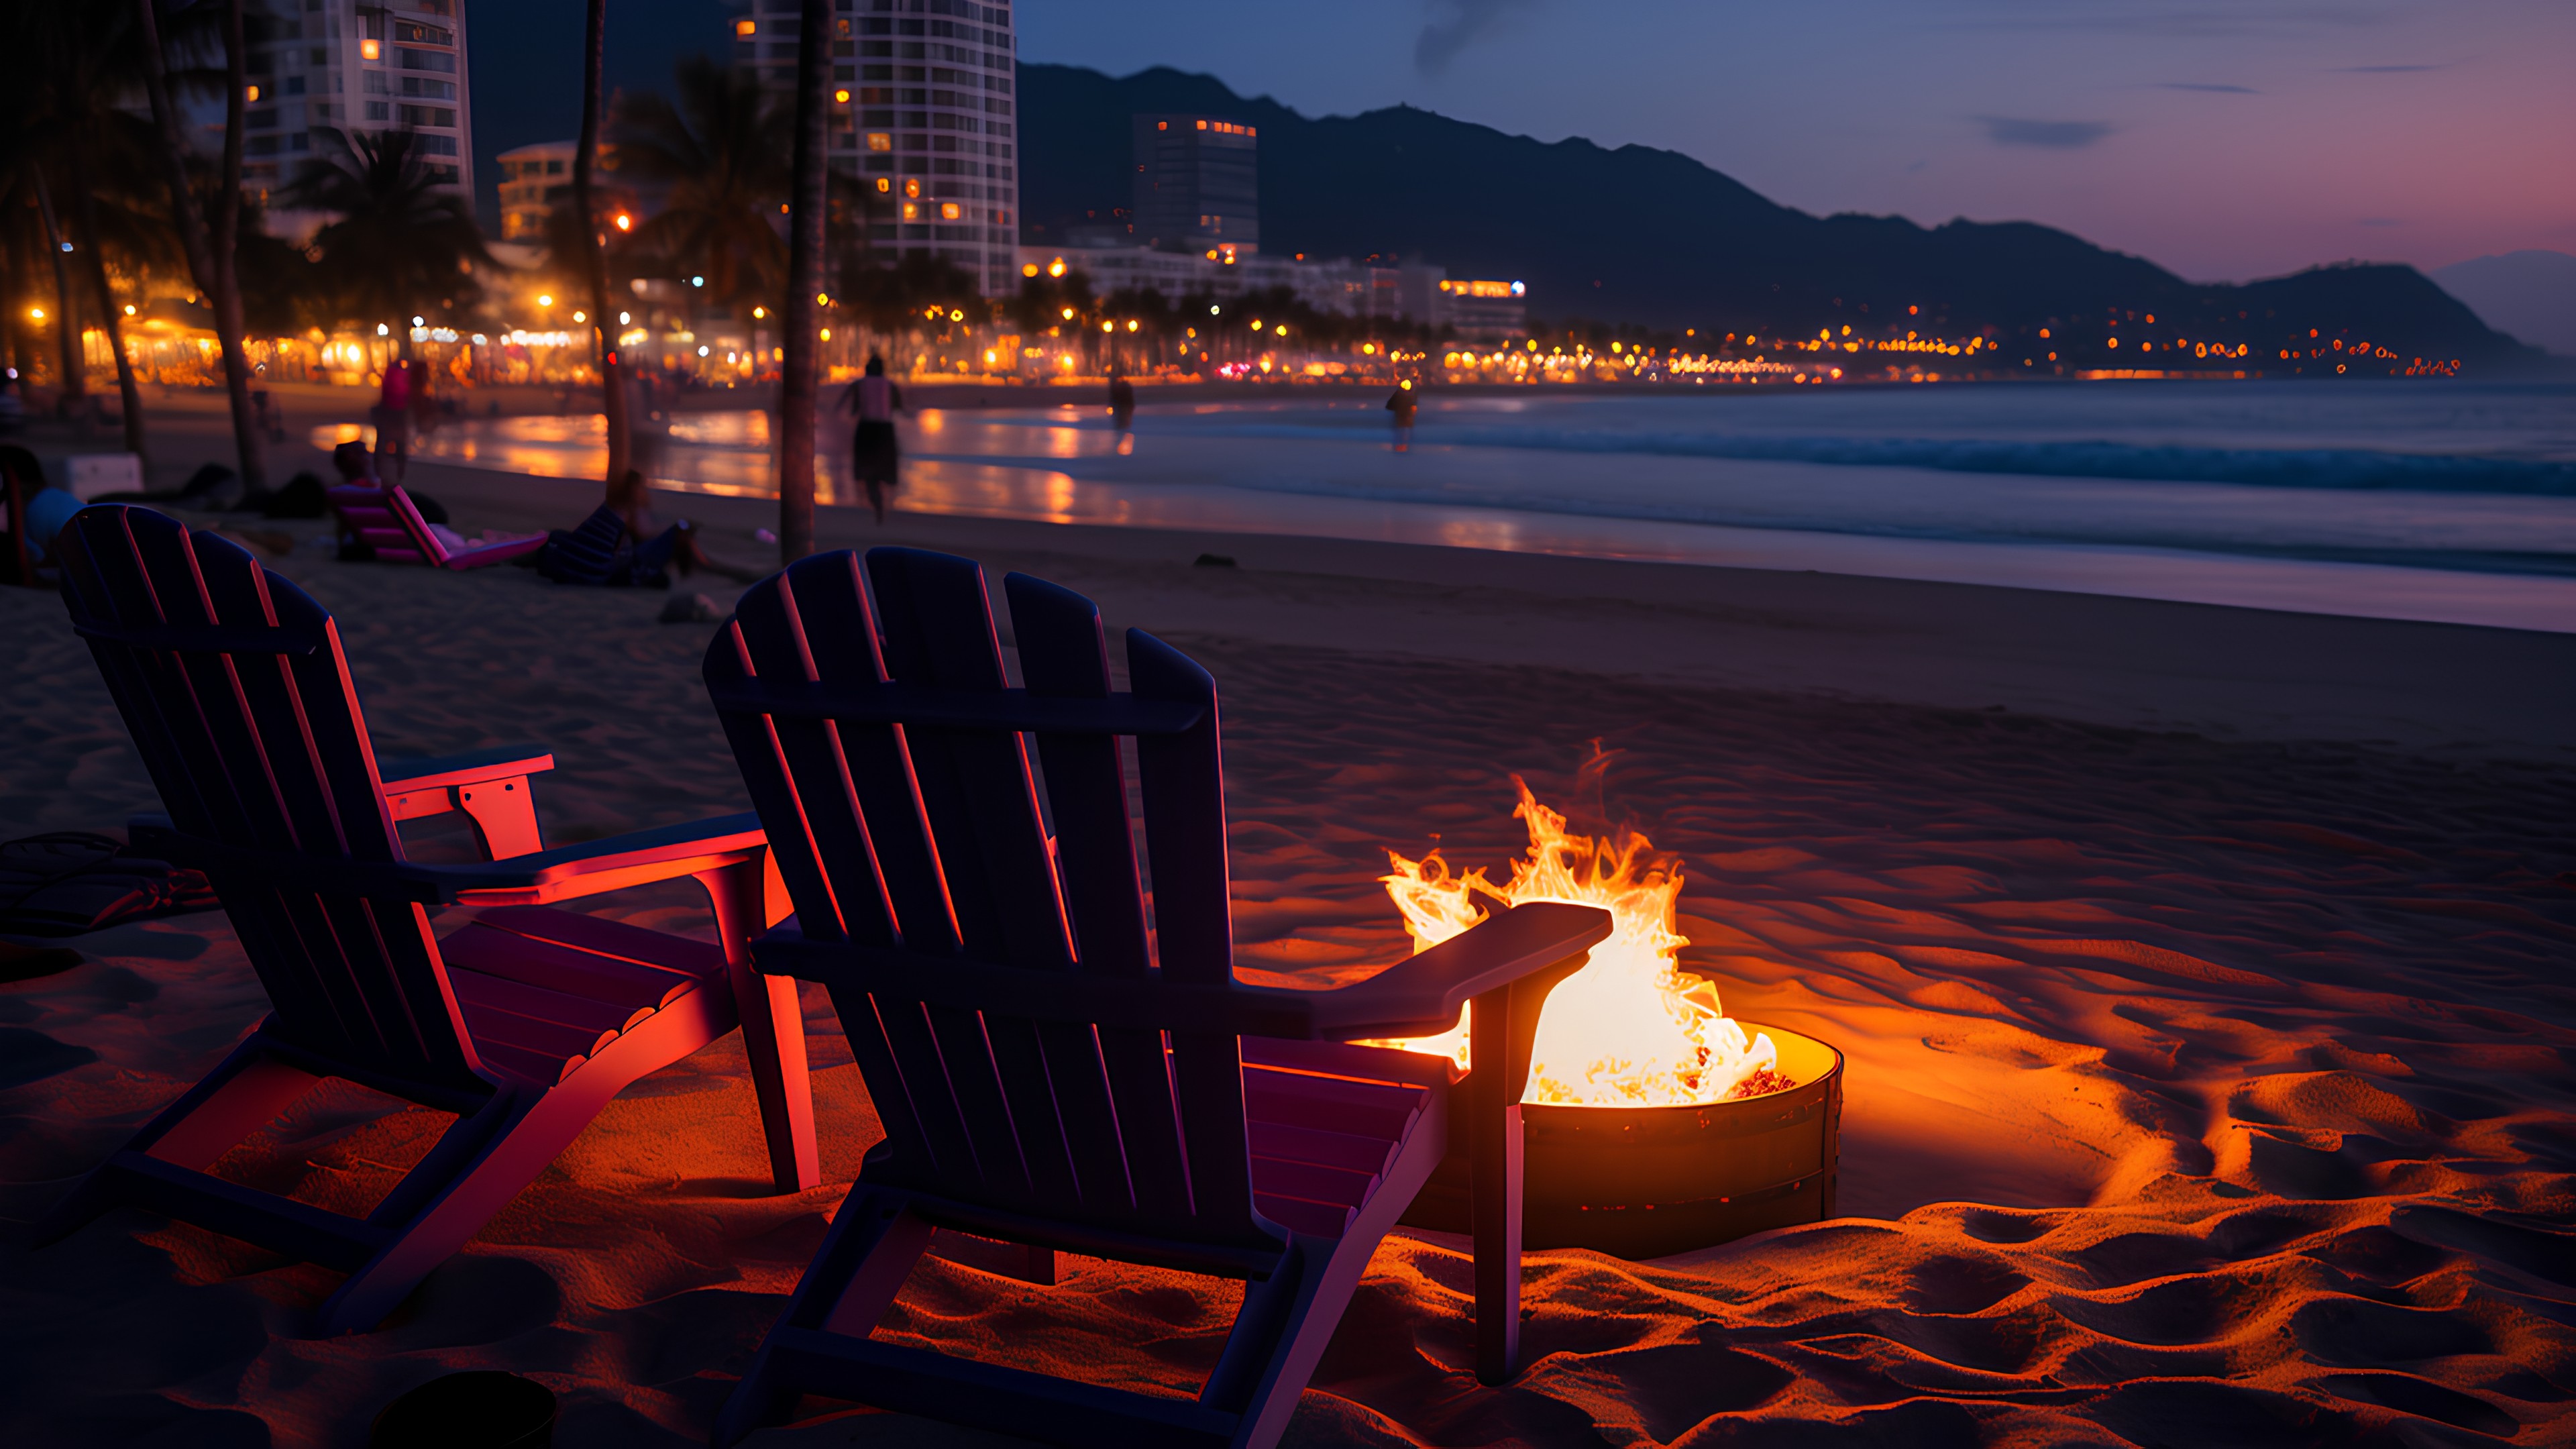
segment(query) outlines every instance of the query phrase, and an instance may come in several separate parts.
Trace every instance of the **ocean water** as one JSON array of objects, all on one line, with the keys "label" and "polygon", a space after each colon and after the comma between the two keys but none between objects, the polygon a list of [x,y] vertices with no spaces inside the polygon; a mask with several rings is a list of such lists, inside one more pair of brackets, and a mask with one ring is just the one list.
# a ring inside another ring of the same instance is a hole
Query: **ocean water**
[{"label": "ocean water", "polygon": [[[1275,402],[1150,405],[1121,437],[1098,404],[926,411],[906,425],[903,509],[1115,525],[1294,533],[1696,563],[1857,573],[2576,632],[2576,384],[2382,383],[2165,383],[2019,384],[1905,389],[1731,389],[1671,394],[1428,396],[1410,449],[1395,453],[1380,396],[1298,392]],[[768,418],[745,412],[682,415],[648,468],[669,486],[719,493],[769,494]],[[424,451],[458,461],[573,476],[599,468],[596,419],[481,419],[434,434]],[[828,501],[848,502],[845,438],[827,428]]]}]

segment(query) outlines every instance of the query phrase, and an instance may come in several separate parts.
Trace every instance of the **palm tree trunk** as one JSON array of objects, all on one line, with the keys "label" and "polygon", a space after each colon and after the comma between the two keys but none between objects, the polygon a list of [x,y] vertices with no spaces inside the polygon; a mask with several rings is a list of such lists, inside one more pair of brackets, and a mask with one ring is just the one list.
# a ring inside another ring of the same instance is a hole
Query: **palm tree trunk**
[{"label": "palm tree trunk", "polygon": [[246,48],[243,0],[227,0],[225,23],[227,74],[226,126],[219,194],[210,248],[217,289],[212,294],[245,498],[266,492],[265,445],[250,399],[250,373],[243,345],[243,309],[235,267],[240,212],[246,101]]},{"label": "palm tree trunk", "polygon": [[[161,144],[172,205],[172,215],[197,286],[215,308],[219,338],[227,337],[222,299],[230,272],[229,245],[223,267],[218,269],[212,239],[188,174],[189,149],[182,131],[182,120],[170,93],[167,62],[161,43],[155,0],[135,0],[146,72],[146,89]],[[242,90],[240,46],[230,48],[236,77],[228,104],[227,168],[237,213]],[[255,428],[245,426],[245,410],[237,405],[234,411],[237,450],[246,463],[263,455]],[[238,320],[225,348],[228,375],[238,354]],[[238,36],[238,5],[231,34]]]},{"label": "palm tree trunk", "polygon": [[85,361],[71,276],[71,265],[48,186],[40,168],[31,168],[47,245],[55,276],[57,312],[54,320],[60,370],[57,413],[69,418],[86,394]]},{"label": "palm tree trunk", "polygon": [[782,318],[784,353],[780,385],[778,458],[781,562],[793,564],[814,549],[815,453],[820,356],[819,317],[825,243],[827,166],[825,89],[829,74],[833,12],[830,0],[802,0],[794,135],[788,292]]},{"label": "palm tree trunk", "polygon": [[85,186],[76,189],[80,245],[88,252],[94,285],[102,311],[102,325],[115,359],[126,448],[148,467],[145,426],[136,374],[122,335],[122,312],[111,286],[100,238],[93,190]]},{"label": "palm tree trunk", "polygon": [[[588,0],[583,114],[575,163],[574,188],[583,236],[597,364],[603,392],[603,414],[607,447],[606,492],[612,500],[624,497],[624,480],[631,461],[631,428],[624,377],[617,350],[617,324],[610,309],[604,234],[594,193],[596,156],[602,115],[602,78],[606,0]],[[630,526],[638,519],[645,500],[639,496],[627,499]]]}]

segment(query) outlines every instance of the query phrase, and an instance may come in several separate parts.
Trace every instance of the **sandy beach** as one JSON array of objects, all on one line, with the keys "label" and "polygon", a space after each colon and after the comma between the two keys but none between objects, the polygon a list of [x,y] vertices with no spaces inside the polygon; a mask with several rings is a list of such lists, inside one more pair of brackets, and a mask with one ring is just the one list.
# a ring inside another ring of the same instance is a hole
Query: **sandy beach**
[{"label": "sandy beach", "polygon": [[[1406,937],[1377,881],[1389,848],[1497,869],[1521,850],[1511,776],[1564,807],[1595,748],[1611,753],[1600,810],[1684,858],[1683,962],[1714,980],[1729,1013],[1824,1038],[1848,1054],[1839,1218],[1647,1264],[1571,1250],[1531,1255],[1527,1374],[1500,1391],[1473,1381],[1463,1241],[1406,1230],[1382,1247],[1288,1435],[1298,1445],[2455,1443],[2576,1441],[2576,989],[2576,636],[1914,582],[1318,540],[827,510],[824,547],[908,542],[1055,579],[1193,654],[1223,690],[1237,961],[1248,978],[1328,984],[1398,958]],[[738,1037],[641,1082],[379,1331],[324,1341],[298,1326],[333,1277],[194,1228],[122,1211],[45,1250],[0,1246],[0,1441],[355,1447],[384,1401],[445,1371],[491,1367],[534,1375],[563,1398],[562,1446],[698,1444],[879,1129],[824,998],[807,991],[826,1186],[771,1198]],[[535,788],[550,842],[747,808],[697,673],[710,625],[656,623],[662,593],[559,588],[512,567],[461,575],[335,561],[319,523],[228,523],[336,613],[382,755],[537,740],[561,762]],[[267,1005],[222,914],[206,912],[81,937],[82,966],[0,989],[0,1217],[30,1219],[253,1026]],[[1081,1259],[1053,1291],[926,1259],[881,1332],[902,1341],[1185,1393],[1215,1360],[1236,1286]],[[154,794],[58,598],[0,589],[0,835],[117,827]],[[439,1123],[335,1087],[302,1101],[223,1170],[324,1204],[366,1201]],[[571,525],[597,485],[422,465],[412,477],[471,531]],[[896,1445],[996,1442],[926,1422],[808,1402],[816,1418],[753,1443]],[[766,501],[665,495],[724,559],[761,564]],[[592,903],[616,919],[705,933],[688,890],[653,888]],[[454,828],[421,832],[419,855],[461,853]]]}]

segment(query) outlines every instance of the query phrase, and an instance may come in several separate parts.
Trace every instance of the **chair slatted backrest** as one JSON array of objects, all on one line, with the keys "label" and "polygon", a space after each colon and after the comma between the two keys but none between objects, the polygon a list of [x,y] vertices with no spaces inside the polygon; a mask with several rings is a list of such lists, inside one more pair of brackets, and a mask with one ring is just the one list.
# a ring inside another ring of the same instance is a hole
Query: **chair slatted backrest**
[{"label": "chair slatted backrest", "polygon": [[[477,1066],[421,904],[294,885],[286,857],[387,862],[403,858],[332,616],[301,590],[228,540],[143,508],[97,504],[73,516],[63,534],[64,593],[177,831],[215,845],[206,871],[271,999],[282,1036],[309,1050],[405,1079],[454,1088],[478,1085]],[[221,846],[260,866],[225,868]]]},{"label": "chair slatted backrest", "polygon": [[422,550],[408,524],[396,513],[393,485],[368,483],[339,485],[328,490],[326,496],[355,541],[365,544],[380,562],[429,562],[431,557]]},{"label": "chair slatted backrest", "polygon": [[[1016,968],[1231,986],[1231,935],[1214,681],[1200,668],[1145,634],[1127,635],[1134,700],[1178,702],[1187,729],[1135,736],[1153,927],[1140,874],[1127,777],[1116,732],[1014,729],[842,712],[762,709],[759,690],[813,683],[862,691],[891,683],[950,700],[1001,699],[1008,685],[981,569],[969,559],[882,548],[861,562],[849,552],[807,558],[749,592],[709,651],[705,674],[807,939],[902,951],[925,962],[962,959]],[[962,1200],[1044,1212],[1114,1230],[1252,1248],[1277,1240],[1252,1207],[1239,1048],[1235,1036],[1030,1020],[1001,998],[973,1009],[835,987],[835,1002],[905,1180]],[[1033,700],[1113,700],[1099,611],[1079,595],[1015,574],[1006,581],[1026,697]],[[1027,746],[1033,739],[1045,783],[1043,812]]]}]

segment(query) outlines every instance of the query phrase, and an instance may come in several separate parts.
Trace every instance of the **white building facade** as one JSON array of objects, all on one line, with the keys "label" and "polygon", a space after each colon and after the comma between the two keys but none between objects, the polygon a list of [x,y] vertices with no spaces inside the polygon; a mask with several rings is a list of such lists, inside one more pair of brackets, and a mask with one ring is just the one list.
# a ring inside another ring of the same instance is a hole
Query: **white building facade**
[{"label": "white building facade", "polygon": [[[859,180],[870,201],[869,246],[880,257],[935,254],[973,275],[987,296],[1010,296],[1019,286],[1015,38],[1011,7],[966,0],[834,0],[827,154],[834,169]],[[780,103],[792,105],[800,43],[800,0],[735,0],[734,61],[754,71]]]},{"label": "white building facade", "polygon": [[470,200],[473,194],[472,145],[464,7],[459,0],[395,0],[390,5],[351,0],[254,0],[246,17],[250,95],[246,109],[244,188],[265,202],[270,192],[291,182],[306,161],[337,149],[329,132],[413,132],[415,152],[437,182]]}]

